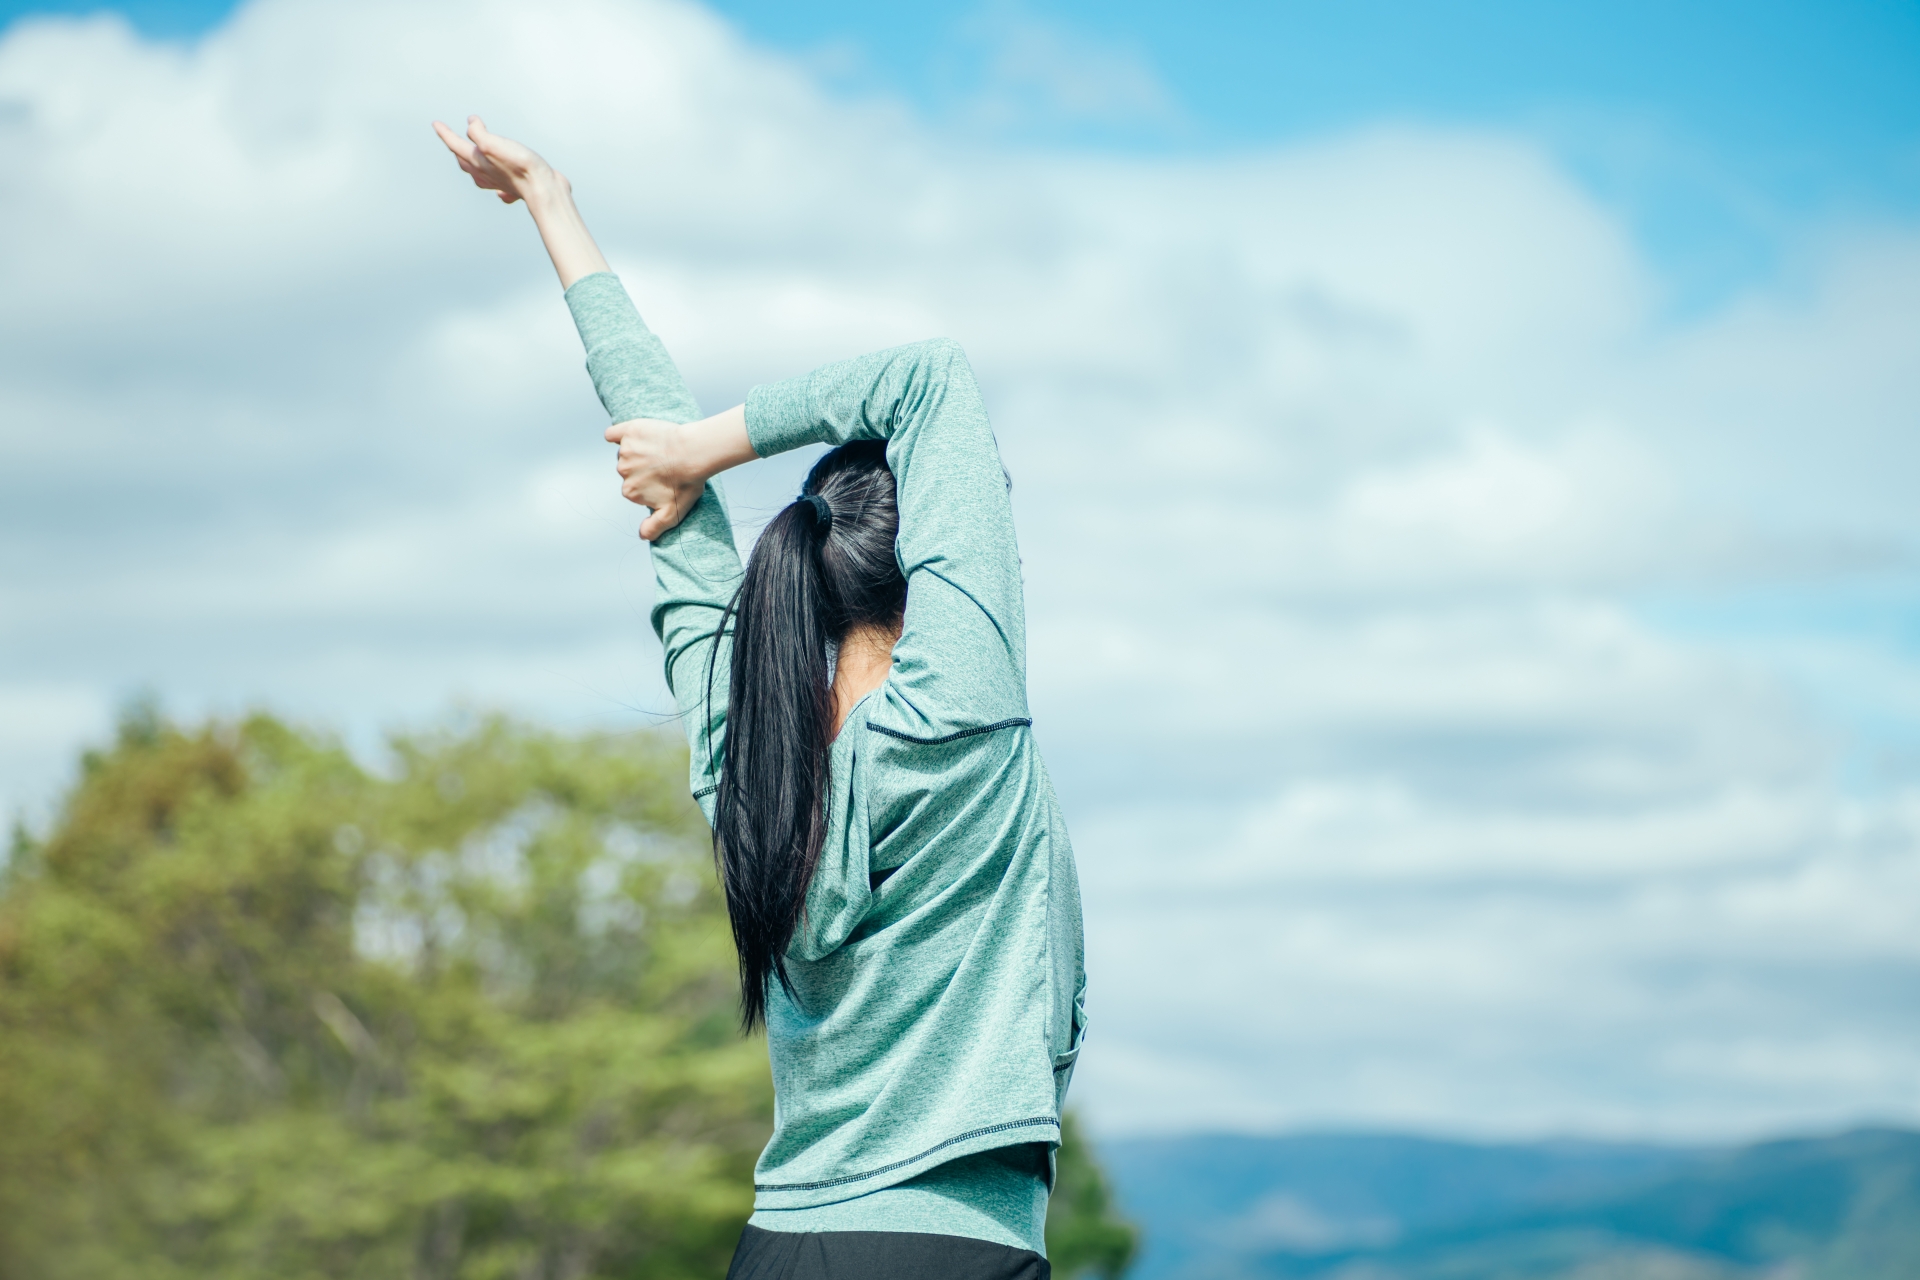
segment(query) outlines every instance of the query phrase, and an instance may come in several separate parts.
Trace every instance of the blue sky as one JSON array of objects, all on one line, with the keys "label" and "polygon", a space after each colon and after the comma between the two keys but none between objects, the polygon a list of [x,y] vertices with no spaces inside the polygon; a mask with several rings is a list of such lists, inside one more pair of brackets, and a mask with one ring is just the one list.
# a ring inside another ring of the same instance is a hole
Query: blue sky
[{"label": "blue sky", "polygon": [[[1441,5],[1385,0],[1218,4],[1043,2],[811,3],[723,0],[714,4],[756,41],[812,58],[844,92],[899,94],[936,117],[968,99],[988,74],[997,31],[1016,22],[1056,28],[1143,68],[1167,88],[1168,116],[1093,119],[1026,114],[1016,131],[1032,140],[1133,150],[1209,151],[1283,142],[1384,119],[1521,129],[1545,140],[1605,198],[1624,211],[1663,270],[1673,307],[1684,315],[1792,265],[1781,258],[1808,220],[1905,218],[1920,210],[1920,4],[1867,0],[1660,3],[1656,1],[1472,0]],[[6,0],[0,22],[25,14],[119,11],[147,34],[190,39],[222,21],[234,6],[224,0],[38,3]]]},{"label": "blue sky", "polygon": [[[383,731],[477,704],[569,728],[632,730],[664,719],[645,556],[610,474],[577,344],[524,214],[474,196],[424,125],[478,110],[562,163],[601,242],[707,405],[853,352],[945,332],[967,344],[988,396],[1022,522],[1034,718],[1083,863],[1098,1043],[1075,1093],[1107,1131],[1367,1125],[1468,1133],[1731,1137],[1920,1115],[1920,1019],[1908,1016],[1920,958],[1920,114],[1920,11],[1911,5],[1290,4],[1225,8],[1076,4],[793,5],[620,0],[261,0],[229,24],[211,7],[130,7],[136,30],[56,19],[0,30],[0,279],[0,808],[43,821],[81,749],[143,688],[183,718],[263,706],[334,729],[376,759]],[[790,497],[806,459],[776,458],[727,478],[741,537]]]},{"label": "blue sky", "polygon": [[[1437,6],[1396,0],[1183,6],[1131,3],[778,3],[720,0],[713,5],[754,41],[794,55],[842,95],[902,97],[930,119],[1017,145],[1146,154],[1222,154],[1310,139],[1382,122],[1499,129],[1538,140],[1626,222],[1659,274],[1660,314],[1684,322],[1754,287],[1795,287],[1808,247],[1830,229],[1905,223],[1920,216],[1920,4],[1834,0],[1828,3],[1570,3],[1565,0],[1478,0]],[[1901,654],[1920,647],[1920,601],[1905,580],[1747,588],[1644,603],[1650,617],[1690,634],[1768,639],[1841,632]],[[1008,31],[1038,35],[1038,57],[1063,52],[1140,76],[1165,94],[1158,104],[1098,102],[1083,110],[1042,87],[1006,119],[983,122],[970,112],[984,84],[1007,77]],[[1907,764],[1914,731],[1902,714],[1886,715],[1850,675],[1814,664],[1797,678],[1861,730],[1867,753],[1848,768],[1864,779]],[[33,13],[120,12],[147,36],[189,41],[226,20],[232,3],[155,0],[118,5],[4,2],[0,23]]]}]

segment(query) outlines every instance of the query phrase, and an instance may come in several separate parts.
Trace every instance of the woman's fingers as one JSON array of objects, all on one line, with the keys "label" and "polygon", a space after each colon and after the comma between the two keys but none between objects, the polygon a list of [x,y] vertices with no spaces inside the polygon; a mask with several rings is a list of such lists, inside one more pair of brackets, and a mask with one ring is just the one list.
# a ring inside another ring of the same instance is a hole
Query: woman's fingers
[{"label": "woman's fingers", "polygon": [[511,203],[520,197],[509,191],[500,174],[477,144],[467,138],[463,138],[441,122],[434,120],[433,125],[436,132],[455,157],[461,169],[472,178],[476,185],[484,190],[495,190],[502,202]]},{"label": "woman's fingers", "polygon": [[646,477],[632,477],[622,485],[622,494],[628,501],[649,508],[649,514],[640,527],[640,536],[647,541],[652,541],[681,522],[699,499],[700,490],[649,482]]},{"label": "woman's fingers", "polygon": [[511,140],[491,133],[478,115],[469,116],[468,136],[477,151],[488,163],[499,166],[512,159],[507,153],[516,148]]},{"label": "woman's fingers", "polygon": [[651,541],[658,537],[660,533],[677,521],[673,514],[674,504],[672,494],[651,494],[652,502],[643,504],[648,506],[649,512],[640,526],[639,533],[644,540]]},{"label": "woman's fingers", "polygon": [[461,166],[461,171],[480,186],[489,186],[480,173],[487,160],[472,143],[438,121],[434,121],[434,130]]},{"label": "woman's fingers", "polygon": [[487,159],[472,142],[456,133],[449,127],[438,121],[433,121],[434,129],[443,142],[454,155],[462,170],[475,180],[476,184],[486,187],[494,184],[487,182],[485,172],[487,165]]},{"label": "woman's fingers", "polygon": [[689,477],[677,462],[673,439],[682,428],[664,421],[636,419],[610,425],[603,434],[607,441],[618,445],[614,467],[621,477],[621,495],[630,502],[650,508],[650,513],[640,528],[640,536],[651,542],[680,523],[699,500],[705,477]]},{"label": "woman's fingers", "polygon": [[677,526],[690,508],[677,498],[664,505],[654,508],[640,526],[639,533],[642,539],[651,542],[656,540],[666,532]]},{"label": "woman's fingers", "polygon": [[448,125],[436,120],[432,122],[434,130],[448,148],[463,164],[471,163],[474,146],[471,142],[457,134]]}]

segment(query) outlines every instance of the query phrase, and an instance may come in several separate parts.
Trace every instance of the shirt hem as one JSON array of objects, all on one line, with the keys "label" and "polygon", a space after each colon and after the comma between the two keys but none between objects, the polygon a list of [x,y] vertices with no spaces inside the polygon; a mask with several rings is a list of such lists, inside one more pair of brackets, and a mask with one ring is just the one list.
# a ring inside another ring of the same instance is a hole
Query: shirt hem
[{"label": "shirt hem", "polygon": [[[855,1174],[803,1182],[755,1184],[755,1209],[786,1209],[815,1207],[848,1199],[907,1180],[948,1161],[1019,1142],[1047,1141],[1057,1145],[1059,1138],[1059,1120],[1054,1115],[1003,1122],[969,1130],[934,1145],[910,1157]],[[1034,1130],[1047,1130],[1045,1134],[1028,1137],[1011,1136]]]}]

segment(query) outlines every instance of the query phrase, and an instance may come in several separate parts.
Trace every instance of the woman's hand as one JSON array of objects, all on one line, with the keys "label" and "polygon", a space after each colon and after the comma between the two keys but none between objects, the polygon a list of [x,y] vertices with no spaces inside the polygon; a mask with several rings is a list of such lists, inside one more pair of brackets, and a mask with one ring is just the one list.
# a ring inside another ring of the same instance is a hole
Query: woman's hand
[{"label": "woman's hand", "polygon": [[639,531],[641,538],[652,542],[682,521],[698,501],[707,480],[719,472],[757,457],[746,434],[743,405],[695,423],[681,424],[643,418],[615,424],[606,429],[605,438],[619,446],[616,467],[622,478],[622,493],[629,501],[651,508]]},{"label": "woman's hand", "polygon": [[616,467],[622,479],[621,493],[630,501],[650,508],[650,513],[639,529],[641,538],[652,541],[682,521],[701,495],[707,476],[695,465],[686,425],[644,418],[615,424],[606,429],[606,439],[619,445]]},{"label": "woman's hand", "polygon": [[505,204],[524,200],[532,215],[564,289],[583,276],[610,270],[573,202],[569,182],[529,147],[489,132],[478,115],[468,116],[468,135],[464,139],[440,121],[433,122],[433,128],[479,188],[494,191]]},{"label": "woman's hand", "polygon": [[489,132],[479,116],[469,115],[467,136],[463,138],[442,122],[434,121],[432,127],[456,158],[461,168],[482,189],[495,191],[501,201],[510,204],[553,189],[567,189],[566,181],[539,155],[522,144]]}]

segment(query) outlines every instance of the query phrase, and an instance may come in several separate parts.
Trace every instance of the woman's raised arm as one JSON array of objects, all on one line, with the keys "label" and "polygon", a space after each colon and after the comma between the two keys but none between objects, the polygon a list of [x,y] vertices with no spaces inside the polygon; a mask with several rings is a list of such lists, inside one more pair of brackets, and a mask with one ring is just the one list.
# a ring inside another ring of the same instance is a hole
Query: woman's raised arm
[{"label": "woman's raised arm", "polygon": [[470,114],[466,138],[436,120],[432,126],[478,188],[495,191],[502,203],[526,202],[564,289],[585,276],[611,270],[573,202],[569,181],[531,149],[518,142],[490,133],[479,116]]},{"label": "woman's raised arm", "polygon": [[937,742],[1027,721],[1024,597],[1008,480],[971,365],[958,343],[937,338],[839,362],[797,378],[753,388],[743,414],[750,445],[764,457],[808,443],[841,444],[854,439],[883,439],[896,484],[899,528],[894,552],[909,585],[903,633],[893,648],[888,705],[900,714],[881,730],[907,740]]},{"label": "woman's raised arm", "polygon": [[[720,625],[741,573],[723,498],[708,477],[754,457],[740,409],[702,420],[701,410],[660,340],[646,325],[597,247],[573,203],[569,182],[531,149],[488,131],[475,115],[464,139],[437,121],[435,130],[479,188],[494,191],[504,203],[526,202],[565,290],[565,298],[581,337],[596,392],[613,422],[605,437],[620,446],[617,464],[627,498],[652,509],[641,534],[654,544],[655,597],[651,617],[664,649],[666,674],[690,738],[690,786],[709,808],[714,772],[724,739],[730,636]],[[711,697],[704,676],[712,668],[721,673]]]},{"label": "woman's raised arm", "polygon": [[641,527],[641,537],[653,542],[682,521],[695,506],[711,476],[754,458],[739,408],[702,421],[675,368],[644,327],[617,281],[595,281],[581,287],[594,296],[575,296],[573,286],[585,277],[612,272],[573,202],[569,181],[531,148],[489,131],[480,116],[470,115],[464,139],[439,120],[432,127],[479,188],[494,191],[503,203],[524,202],[535,222],[587,344],[596,387],[614,420],[605,437],[620,448],[616,463],[625,497],[652,512]]}]

